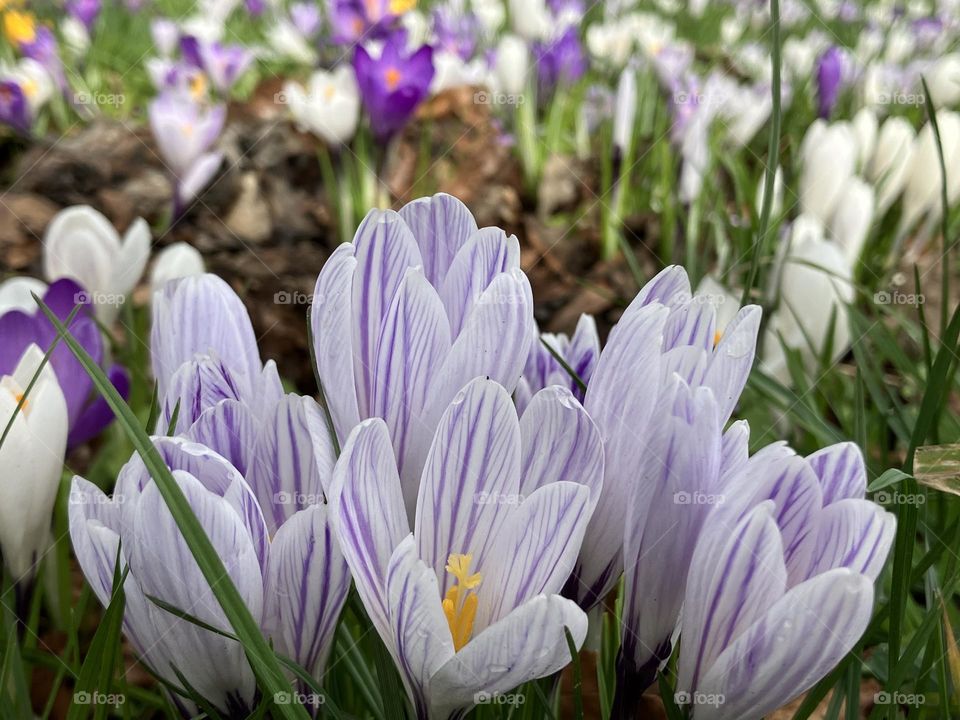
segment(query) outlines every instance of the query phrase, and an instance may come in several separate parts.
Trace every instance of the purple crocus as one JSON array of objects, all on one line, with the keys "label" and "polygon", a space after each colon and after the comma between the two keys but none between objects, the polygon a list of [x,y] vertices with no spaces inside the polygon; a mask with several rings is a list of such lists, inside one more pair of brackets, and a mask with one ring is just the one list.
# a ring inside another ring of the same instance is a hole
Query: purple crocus
[{"label": "purple crocus", "polygon": [[[716,425],[721,428],[731,415],[749,374],[755,353],[760,314],[758,306],[745,306],[718,338],[714,306],[704,297],[693,295],[685,270],[671,265],[644,286],[612,330],[589,383],[583,404],[599,427],[604,440],[606,456],[605,480],[595,520],[588,528],[577,569],[567,591],[587,610],[597,605],[616,584],[624,566],[623,547],[628,515],[634,515],[634,522],[647,515],[661,522],[679,512],[669,493],[659,493],[657,506],[649,506],[643,497],[633,497],[638,485],[638,469],[663,450],[648,449],[648,443],[664,443],[657,430],[666,412],[675,412],[660,395],[673,386],[675,374],[688,387],[692,402],[715,406]],[[671,575],[662,579],[664,583],[679,583],[681,597],[683,577],[677,571],[687,543],[682,535],[650,552],[645,551],[657,541],[653,533],[645,533],[638,524],[633,547],[640,543],[636,561],[650,567],[630,570],[639,577],[645,573],[662,574],[669,568]],[[654,636],[641,638],[644,651],[652,655],[669,636],[656,631]],[[698,395],[701,386],[713,394],[712,404]],[[673,561],[664,560],[663,553],[679,553]]]},{"label": "purple crocus", "polygon": [[558,37],[551,40],[535,43],[533,48],[538,75],[538,82],[541,93],[545,96],[551,93],[559,86],[571,85],[583,76],[587,67],[587,61],[576,27],[567,27]]},{"label": "purple crocus", "polygon": [[836,46],[831,46],[820,55],[817,62],[817,97],[819,117],[826,119],[829,118],[837,101],[843,80],[844,57],[842,51]]},{"label": "purple crocus", "polygon": [[391,434],[382,419],[365,420],[351,434],[336,466],[330,495],[334,526],[369,617],[396,661],[418,718],[459,718],[484,695],[506,693],[524,682],[557,672],[570,661],[564,630],[566,626],[578,648],[586,636],[587,619],[575,603],[558,595],[572,567],[602,476],[602,449],[596,428],[577,401],[563,388],[549,388],[536,395],[520,420],[506,390],[491,380],[477,377],[457,394],[439,422],[420,481],[413,523],[404,505],[404,491],[392,449]]},{"label": "purple crocus", "polygon": [[60,88],[65,91],[69,88],[60,56],[56,39],[52,30],[44,25],[36,25],[32,40],[20,44],[19,49],[24,56],[37,61],[44,67]]},{"label": "purple crocus", "polygon": [[459,56],[464,61],[470,60],[476,51],[480,27],[479,21],[474,13],[453,7],[449,5],[444,5],[434,9],[432,16],[434,33],[436,37],[438,48]]},{"label": "purple crocus", "polygon": [[354,44],[366,40],[382,39],[395,31],[398,17],[404,12],[414,7],[416,3],[411,0],[329,0],[328,16],[332,25],[334,42],[340,44]]},{"label": "purple crocus", "polygon": [[534,333],[530,283],[519,267],[519,243],[496,226],[479,229],[469,210],[456,198],[441,194],[409,203],[399,211],[370,211],[351,242],[338,246],[321,271],[315,290],[311,317],[318,374],[340,443],[345,442],[352,429],[364,419],[379,417],[386,421],[401,473],[405,501],[411,513],[415,504],[421,469],[439,417],[459,390],[473,377],[488,376],[512,392],[519,381]]},{"label": "purple crocus", "polygon": [[434,72],[432,60],[433,51],[430,46],[424,45],[410,55],[405,51],[405,34],[394,34],[386,41],[378,58],[374,59],[363,46],[356,46],[353,63],[363,103],[368,113],[373,131],[379,140],[385,141],[404,126],[422,100],[427,97]]},{"label": "purple crocus", "polygon": [[782,443],[768,446],[747,460],[746,439],[740,445],[725,492],[730,501],[711,516],[694,553],[684,602],[678,685],[679,695],[690,699],[696,720],[752,720],[766,715],[817,683],[851,650],[871,620],[875,581],[884,564],[895,535],[895,517],[865,498],[866,478],[862,455],[853,443],[835,444],[803,459]]},{"label": "purple crocus", "polygon": [[[49,359],[63,392],[66,403],[69,423],[68,448],[77,447],[99,434],[113,420],[113,414],[105,400],[94,392],[93,381],[67,346],[61,341]],[[34,312],[14,308],[0,315],[0,376],[12,373],[22,355],[32,343],[45,352],[50,348],[58,332],[38,307]],[[70,331],[97,364],[102,364],[106,358],[103,337],[93,315],[89,294],[73,280],[64,278],[53,282],[43,295],[43,300],[61,321],[65,321],[76,305],[82,306],[70,325]],[[129,393],[129,377],[126,369],[115,362],[107,368],[107,376],[124,399]]]},{"label": "purple crocus", "polygon": [[187,203],[199,194],[210,181],[219,168],[222,161],[222,153],[210,150],[222,130],[226,116],[226,109],[224,105],[203,106],[184,93],[174,90],[166,90],[149,104],[148,111],[151,127],[159,150],[173,177],[174,187],[174,219],[178,218],[185,211]]},{"label": "purple crocus", "polygon": [[28,133],[32,124],[32,117],[29,104],[23,89],[19,83],[12,79],[2,79],[0,83],[0,123],[8,126],[21,133]]},{"label": "purple crocus", "polygon": [[315,35],[320,27],[322,18],[319,5],[304,2],[293,4],[290,8],[290,19],[294,26],[304,38],[309,38]]},{"label": "purple crocus", "polygon": [[206,41],[190,35],[180,37],[180,48],[184,59],[191,65],[204,71],[213,85],[221,95],[227,94],[239,78],[252,64],[254,57],[250,50],[240,45],[225,45],[216,41]]},{"label": "purple crocus", "polygon": [[95,23],[101,11],[101,0],[68,0],[65,5],[68,14],[80,22],[89,32]]},{"label": "purple crocus", "polygon": [[582,403],[585,393],[578,382],[571,377],[569,370],[562,365],[555,355],[559,357],[576,375],[584,384],[588,383],[600,354],[600,344],[595,321],[592,316],[585,314],[580,317],[572,337],[562,334],[536,333],[522,376],[514,393],[514,397],[518,410],[522,413],[535,393],[548,386],[557,385],[567,388]]},{"label": "purple crocus", "polygon": [[245,0],[245,6],[249,14],[253,17],[257,18],[264,14],[266,7],[266,0]]}]

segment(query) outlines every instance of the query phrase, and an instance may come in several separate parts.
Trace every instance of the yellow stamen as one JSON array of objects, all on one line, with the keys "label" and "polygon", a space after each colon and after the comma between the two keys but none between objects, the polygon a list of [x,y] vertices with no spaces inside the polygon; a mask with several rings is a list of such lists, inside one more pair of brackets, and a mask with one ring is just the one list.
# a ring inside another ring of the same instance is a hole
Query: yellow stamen
[{"label": "yellow stamen", "polygon": [[21,409],[26,411],[28,404],[28,400],[26,400],[23,393],[14,393],[14,398],[19,406],[22,402]]},{"label": "yellow stamen", "polygon": [[194,99],[199,100],[205,96],[207,87],[206,76],[202,73],[196,73],[190,80],[189,87],[191,95]]},{"label": "yellow stamen", "polygon": [[334,85],[331,84],[324,87],[323,95],[325,100],[328,101],[332,100],[332,99],[336,93],[336,89]]},{"label": "yellow stamen", "polygon": [[9,11],[4,16],[4,31],[6,36],[11,43],[16,45],[20,45],[32,43],[36,38],[36,22],[34,16],[29,13],[17,11]]},{"label": "yellow stamen", "polygon": [[386,83],[388,90],[392,91],[395,90],[399,83],[401,78],[401,74],[399,70],[391,67],[386,70],[385,75]]},{"label": "yellow stamen", "polygon": [[714,337],[713,342],[714,347],[716,347],[719,343],[722,337],[722,332],[718,329],[715,333]]},{"label": "yellow stamen", "polygon": [[390,0],[389,5],[389,12],[394,15],[399,15],[407,12],[413,9],[417,6],[417,0]]},{"label": "yellow stamen", "polygon": [[480,584],[482,578],[480,573],[469,574],[469,568],[473,556],[469,554],[450,554],[446,570],[456,578],[457,583],[449,588],[442,602],[442,607],[450,628],[455,650],[459,651],[469,640],[472,632],[478,604],[477,594],[468,592]]},{"label": "yellow stamen", "polygon": [[25,96],[29,99],[33,99],[37,94],[39,89],[38,84],[34,81],[29,79],[21,82],[21,88]]}]

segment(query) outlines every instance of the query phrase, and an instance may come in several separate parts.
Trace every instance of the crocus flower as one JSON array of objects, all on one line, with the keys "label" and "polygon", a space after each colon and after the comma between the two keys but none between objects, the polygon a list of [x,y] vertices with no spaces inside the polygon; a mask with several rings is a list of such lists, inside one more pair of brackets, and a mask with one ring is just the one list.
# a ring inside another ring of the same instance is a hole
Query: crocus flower
[{"label": "crocus flower", "polygon": [[290,17],[293,24],[304,37],[310,37],[316,34],[320,27],[321,19],[320,9],[317,5],[304,2],[292,4],[290,11]]},{"label": "crocus flower", "polygon": [[[862,457],[857,446],[842,442],[802,459],[782,444],[768,446],[741,465],[728,481],[730,502],[712,515],[693,556],[683,611],[678,694],[691,700],[695,720],[754,720],[763,717],[811,687],[843,659],[864,632],[871,617],[876,578],[884,564],[895,533],[895,517],[865,499],[866,479]],[[746,458],[745,441],[738,453]]]},{"label": "crocus flower", "polygon": [[496,80],[497,91],[516,96],[520,96],[526,90],[530,61],[530,53],[526,43],[520,37],[508,33],[501,37],[496,49],[493,65],[493,75]]},{"label": "crocus flower", "polygon": [[135,220],[121,238],[109,220],[96,210],[86,205],[69,207],[59,212],[49,224],[44,236],[44,274],[49,281],[64,277],[74,279],[88,292],[98,318],[108,324],[113,321],[118,311],[140,279],[149,258],[151,235],[150,228],[142,218]]},{"label": "crocus flower", "polygon": [[[6,567],[17,584],[28,584],[32,579],[50,534],[51,514],[59,485],[67,439],[68,424],[66,403],[53,369],[48,365],[43,369],[13,422],[0,450],[0,547]],[[12,369],[0,368],[0,417],[5,428],[44,359],[44,353],[35,345],[30,345]]]},{"label": "crocus flower", "polygon": [[[901,227],[908,229],[925,216],[938,218],[942,210],[942,177],[938,169],[940,156],[932,126],[928,121],[916,136],[904,191]],[[960,116],[955,112],[941,111],[936,114],[944,161],[947,168],[956,168],[960,162]],[[947,172],[947,200],[952,204],[960,190],[960,175]]]},{"label": "crocus flower", "polygon": [[613,129],[613,144],[622,157],[628,152],[632,145],[637,108],[637,82],[635,68],[627,67],[622,72],[618,81],[614,108]]},{"label": "crocus flower", "polygon": [[2,79],[0,83],[0,123],[8,126],[21,133],[28,133],[32,125],[33,117],[24,91],[19,83],[11,79]]},{"label": "crocus flower", "polygon": [[876,203],[878,214],[883,215],[900,194],[907,180],[914,146],[915,131],[908,121],[901,117],[891,117],[886,119],[880,128],[872,156],[866,166],[866,176],[878,189]]},{"label": "crocus flower", "polygon": [[566,386],[579,401],[583,401],[584,391],[553,354],[558,355],[585,385],[589,382],[600,353],[600,343],[594,318],[584,313],[580,318],[572,337],[563,334],[537,333],[526,362],[522,376],[514,393],[516,407],[522,413],[535,393],[544,388],[553,385]]},{"label": "crocus flower", "polygon": [[379,39],[390,33],[395,27],[398,17],[416,6],[415,0],[329,0],[328,15],[334,31],[333,41],[342,44],[354,44],[366,39]]},{"label": "crocus flower", "polygon": [[205,266],[202,256],[193,246],[181,241],[172,244],[162,250],[155,259],[150,275],[150,286],[154,292],[161,289],[168,281],[185,277],[204,274]]},{"label": "crocus flower", "polygon": [[554,673],[570,662],[563,628],[567,627],[579,648],[588,627],[583,611],[558,594],[572,567],[602,476],[602,451],[596,427],[573,397],[562,388],[548,388],[535,397],[520,421],[505,389],[489,379],[477,378],[464,387],[445,411],[436,431],[419,487],[414,524],[409,523],[388,429],[381,419],[366,420],[351,433],[335,470],[330,496],[334,526],[370,619],[395,659],[418,719],[460,717],[479,693],[502,694],[527,681]]},{"label": "crocus flower", "polygon": [[586,71],[587,61],[575,27],[569,27],[557,37],[546,41],[535,43],[533,48],[538,75],[539,88],[545,96],[561,85],[571,85],[581,78]]},{"label": "crocus flower", "polygon": [[462,61],[467,61],[472,58],[477,47],[479,27],[479,21],[473,13],[450,5],[443,5],[434,9],[432,15],[434,32],[439,49],[458,55]]},{"label": "crocus flower", "polygon": [[70,16],[81,22],[88,32],[92,29],[101,11],[101,0],[68,0],[65,5],[65,9]]},{"label": "crocus flower", "polygon": [[26,276],[15,276],[0,283],[0,316],[10,310],[17,310],[32,312],[37,306],[32,294],[42,297],[47,289],[47,284],[38,279]]},{"label": "crocus flower", "polygon": [[369,117],[374,134],[381,140],[388,139],[404,126],[422,100],[426,98],[434,73],[432,47],[424,45],[410,55],[405,51],[403,34],[395,34],[386,41],[379,56],[375,60],[365,47],[358,45],[354,53],[353,64],[361,96]]},{"label": "crocus flower", "polygon": [[[661,418],[654,414],[660,393],[675,372],[693,391],[702,386],[712,391],[719,425],[727,423],[749,375],[755,353],[761,310],[754,305],[743,308],[720,336],[716,330],[716,311],[710,298],[693,295],[684,269],[671,265],[646,284],[612,330],[588,385],[584,405],[599,428],[604,441],[606,459],[604,487],[596,514],[587,531],[577,568],[567,591],[587,610],[597,605],[615,585],[623,567],[623,535],[633,488],[638,483],[637,468],[643,465],[648,449]],[[648,509],[649,514],[668,515],[677,510],[672,504]],[[641,554],[641,562],[656,563],[659,552]],[[656,539],[644,535],[644,548]],[[652,653],[657,646],[651,643],[647,650]]]},{"label": "crocus flower", "polygon": [[285,100],[295,121],[300,129],[314,133],[335,149],[350,141],[355,134],[359,118],[360,97],[353,69],[342,64],[331,72],[320,70],[313,72],[306,88],[297,83],[291,82],[285,83],[283,91]]},{"label": "crocus flower", "polygon": [[512,392],[520,378],[534,336],[530,283],[519,267],[519,245],[517,239],[494,227],[479,229],[468,209],[452,196],[442,194],[410,202],[399,211],[370,211],[351,242],[336,248],[319,275],[313,299],[311,319],[318,373],[338,436],[343,443],[360,420],[377,417],[385,419],[400,468],[406,505],[412,513],[425,455],[440,415],[463,385],[475,376],[488,376]]},{"label": "crocus flower", "polygon": [[150,26],[152,39],[157,50],[163,57],[169,57],[179,45],[180,37],[180,29],[176,22],[167,18],[157,18],[152,21]]},{"label": "crocus flower", "polygon": [[[197,692],[222,712],[232,715],[248,715],[256,705],[256,680],[240,643],[188,622],[153,603],[147,596],[155,597],[225,632],[233,630],[188,547],[156,485],[137,454],[120,470],[113,497],[108,499],[98,487],[77,476],[73,480],[69,509],[71,539],[80,565],[98,600],[108,606],[118,546],[121,564],[130,568],[125,584],[124,632],[148,666],[175,687],[182,687],[177,673],[187,678]],[[320,678],[337,619],[349,587],[349,576],[332,535],[325,505],[314,504],[292,513],[278,527],[270,524],[254,490],[231,462],[207,446],[183,437],[157,437],[152,440],[200,521],[251,614],[278,651]],[[189,701],[174,695],[175,701],[186,717],[197,712]],[[237,428],[217,422],[223,433]]]},{"label": "crocus flower", "polygon": [[817,63],[817,91],[818,113],[820,118],[829,118],[837,101],[843,78],[843,66],[844,60],[842,51],[836,46],[832,46],[819,56]]},{"label": "crocus flower", "polygon": [[800,180],[800,203],[802,212],[811,215],[825,224],[829,221],[839,201],[841,191],[855,172],[858,151],[855,137],[848,123],[827,124],[822,121],[816,121],[809,128],[802,142],[800,150],[802,169]]},{"label": "crocus flower", "polygon": [[859,178],[853,177],[841,192],[839,201],[828,226],[830,236],[842,247],[847,260],[851,267],[856,267],[874,217],[875,201],[875,193],[873,187]]},{"label": "crocus flower", "polygon": [[223,127],[226,116],[226,108],[222,104],[206,108],[181,92],[169,91],[163,93],[150,103],[148,110],[151,128],[159,150],[173,177],[174,187],[174,217],[178,218],[186,208],[186,204],[199,194],[213,178],[219,168],[223,158],[222,153],[210,149],[216,141]]},{"label": "crocus flower", "polygon": [[253,62],[253,52],[240,45],[226,45],[216,41],[205,41],[187,36],[181,39],[181,48],[187,60],[205,72],[212,84],[222,96],[227,94],[239,78],[243,75]]},{"label": "crocus flower", "polygon": [[[69,434],[68,445],[72,448],[84,443],[99,434],[113,419],[113,414],[105,400],[94,392],[93,381],[62,340],[50,356],[50,364],[60,385],[65,400]],[[0,374],[13,374],[24,352],[34,345],[46,352],[52,345],[57,335],[56,330],[31,297],[29,303],[0,312],[0,337],[4,338],[0,350]],[[106,362],[104,340],[90,308],[89,293],[71,279],[63,278],[52,283],[45,291],[38,294],[61,322],[65,321],[76,305],[82,306],[69,327],[71,333],[97,364]],[[129,391],[129,376],[124,367],[114,363],[105,368],[108,377],[122,397],[126,397]]]}]

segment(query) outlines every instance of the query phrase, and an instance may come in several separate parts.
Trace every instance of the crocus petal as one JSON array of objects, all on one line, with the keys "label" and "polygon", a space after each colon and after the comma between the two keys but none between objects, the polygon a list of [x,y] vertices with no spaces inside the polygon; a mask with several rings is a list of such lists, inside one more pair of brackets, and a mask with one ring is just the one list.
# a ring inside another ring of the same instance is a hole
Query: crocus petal
[{"label": "crocus petal", "polygon": [[587,617],[574,602],[556,595],[542,595],[534,598],[479,634],[436,672],[431,680],[431,695],[436,717],[447,717],[451,711],[473,705],[475,695],[479,693],[494,695],[508,692],[528,680],[544,677],[558,671],[570,662],[570,652],[564,632],[565,627],[569,629],[576,647],[580,648],[586,635]]},{"label": "crocus petal", "polygon": [[818,477],[820,482],[824,506],[846,498],[862,499],[865,495],[867,486],[866,470],[862,453],[855,443],[846,442],[832,445],[809,455],[806,459]]},{"label": "crocus petal", "polygon": [[335,627],[350,586],[350,574],[336,542],[325,505],[315,505],[295,513],[280,527],[272,541],[264,577],[264,631],[274,642],[277,651],[301,665],[314,677],[320,678],[333,638]]},{"label": "crocus petal", "polygon": [[[68,439],[68,447],[76,447],[86,442],[99,434],[114,419],[114,413],[104,398],[98,394],[83,410],[72,427]],[[114,388],[124,400],[128,399],[130,388],[130,377],[125,367],[116,364],[108,368],[107,375]]]},{"label": "crocus petal", "polygon": [[594,422],[569,390],[558,386],[551,386],[540,391],[531,400],[520,421],[521,445],[522,449],[520,494],[526,495],[551,482],[567,480],[583,484],[591,490],[591,508],[598,502],[602,488],[604,460],[602,443],[599,431]]},{"label": "crocus petal", "polygon": [[707,351],[713,349],[716,327],[716,309],[712,303],[698,300],[689,300],[673,310],[670,314],[663,331],[664,338],[663,343],[664,351],[683,346],[691,346]]},{"label": "crocus petal", "polygon": [[177,193],[179,205],[184,206],[198,196],[204,190],[214,177],[222,164],[224,157],[223,153],[216,151],[202,154],[194,160],[186,170],[177,184]]},{"label": "crocus petal", "polygon": [[490,227],[479,230],[467,240],[454,257],[441,287],[440,294],[448,314],[451,332],[454,337],[460,333],[464,321],[483,292],[500,273],[519,266],[520,253],[519,242],[515,236],[507,236],[501,228]]},{"label": "crocus petal", "polygon": [[743,470],[749,459],[749,423],[743,419],[731,424],[724,433],[721,445],[721,486],[725,487],[730,480]]},{"label": "crocus petal", "polygon": [[149,225],[143,218],[137,218],[131,225],[124,235],[119,254],[115,260],[115,270],[112,276],[109,291],[120,297],[127,297],[142,276],[149,258],[152,237]]},{"label": "crocus petal", "polygon": [[420,557],[442,578],[441,589],[444,594],[453,579],[444,571],[450,554],[472,554],[474,567],[482,569],[506,518],[501,506],[512,498],[518,498],[520,482],[520,432],[515,410],[505,389],[489,379],[477,378],[465,387],[452,402],[441,419],[426,461],[417,501],[415,529]]},{"label": "crocus petal", "polygon": [[[808,689],[840,661],[865,631],[870,619],[874,593],[871,579],[845,568],[838,568],[793,588],[722,653],[697,686],[698,692],[725,698],[723,704],[698,706],[697,720],[736,720],[762,717]],[[810,642],[814,634],[818,641]]]},{"label": "crocus petal", "polygon": [[761,307],[751,305],[741,309],[735,318],[728,326],[715,350],[703,384],[711,388],[718,402],[721,421],[725,423],[732,413],[744,388],[755,358],[757,339],[761,317]]},{"label": "crocus petal", "polygon": [[344,443],[351,430],[360,422],[354,371],[353,342],[352,282],[357,263],[352,243],[344,243],[337,248],[324,265],[317,280],[311,311],[311,323],[317,371],[339,441]]},{"label": "crocus petal", "polygon": [[536,490],[512,513],[485,568],[477,567],[486,573],[479,592],[479,602],[474,633],[503,618],[513,610],[538,595],[559,593],[573,570],[584,532],[590,517],[590,492],[586,486],[575,482],[553,482]]},{"label": "crocus petal", "polygon": [[250,389],[254,386],[262,368],[252,324],[242,301],[224,280],[214,275],[205,274],[200,276],[188,277],[168,283],[154,298],[152,313],[151,349],[152,367],[161,397],[165,396],[170,376],[185,362],[192,359],[195,354],[210,354],[228,361],[232,370]]},{"label": "crocus petal", "polygon": [[48,225],[44,238],[44,273],[49,281],[64,277],[73,278],[91,292],[109,292],[116,260],[121,250],[120,239],[112,224],[100,213],[88,206],[82,205],[67,208],[58,213]]},{"label": "crocus petal", "polygon": [[412,231],[419,247],[426,276],[435,287],[442,287],[452,263],[459,250],[478,229],[476,222],[469,210],[461,201],[450,195],[441,193],[430,197],[419,198],[405,205],[399,212],[403,219]]},{"label": "crocus petal", "polygon": [[206,411],[225,400],[243,400],[245,393],[240,379],[236,378],[230,368],[222,360],[208,356],[199,356],[184,363],[172,376],[169,380],[157,420],[156,433],[166,435],[175,412],[177,413],[177,423],[173,434],[181,434],[191,427],[196,420]]},{"label": "crocus petal", "polygon": [[667,267],[650,280],[640,291],[624,312],[624,316],[652,303],[658,303],[670,307],[689,300],[692,296],[690,283],[685,269],[681,266],[674,265]]},{"label": "crocus petal", "polygon": [[669,309],[658,304],[639,307],[618,324],[599,360],[586,394],[584,406],[599,428],[605,449],[605,467],[604,488],[585,538],[577,573],[579,579],[578,598],[585,607],[593,607],[612,588],[622,567],[623,530],[630,490],[644,451],[646,424],[653,410],[658,388],[661,334]]},{"label": "crocus petal", "polygon": [[404,507],[400,482],[386,425],[380,418],[360,422],[351,434],[335,467],[329,495],[333,521],[341,549],[353,575],[357,590],[372,621],[382,638],[392,633],[386,591],[386,572],[393,552],[410,530]]},{"label": "crocus petal", "polygon": [[[395,454],[400,464],[407,507],[412,512],[418,487],[404,471],[410,454],[417,452],[409,436],[420,431],[423,422],[421,416],[434,375],[450,346],[449,326],[440,298],[424,276],[421,267],[408,269],[384,318],[376,355],[371,413],[384,419],[391,430]],[[421,468],[418,464],[412,469],[414,481]]]},{"label": "crocus petal", "polygon": [[816,547],[807,578],[837,567],[845,567],[875,580],[883,567],[895,534],[896,521],[893,515],[874,503],[866,500],[844,499],[826,507],[818,517]]},{"label": "crocus petal", "polygon": [[243,403],[235,400],[223,400],[202,413],[183,435],[188,439],[209,448],[227,460],[244,476],[248,476],[258,435],[258,426],[255,418]]},{"label": "crocus petal", "polygon": [[426,692],[431,676],[454,655],[454,645],[441,604],[437,576],[417,555],[415,539],[411,533],[402,541],[391,557],[387,574],[387,591],[391,624],[395,629],[392,637],[396,643],[392,649],[401,671],[405,686],[421,718],[426,716],[427,701]]},{"label": "crocus petal", "polygon": [[359,408],[362,416],[371,416],[377,351],[382,326],[397,291],[408,269],[421,264],[420,256],[414,238],[406,224],[396,212],[372,210],[364,219],[357,231],[353,242],[357,266],[353,281],[352,300],[354,313],[353,330],[355,341],[350,345],[355,348],[354,367]]},{"label": "crocus petal", "polygon": [[714,522],[699,541],[691,563],[682,616],[683,646],[679,667],[678,688],[688,692],[696,687],[703,672],[710,668],[728,644],[768,611],[786,590],[787,576],[780,533],[772,516],[772,503],[767,502],[757,507],[733,528],[722,522]]}]

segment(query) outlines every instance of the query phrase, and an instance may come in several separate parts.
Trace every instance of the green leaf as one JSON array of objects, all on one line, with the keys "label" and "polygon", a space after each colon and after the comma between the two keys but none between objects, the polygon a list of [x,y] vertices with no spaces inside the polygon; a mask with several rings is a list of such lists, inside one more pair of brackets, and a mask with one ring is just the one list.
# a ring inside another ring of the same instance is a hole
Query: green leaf
[{"label": "green leaf", "polygon": [[[186,543],[242,645],[263,692],[271,695],[291,689],[280,665],[231,579],[222,561],[173,476],[130,408],[125,403],[102,370],[43,302],[34,296],[44,313],[63,335],[63,339],[91,378],[96,389],[105,399],[138,452],[168,507]],[[309,716],[305,709],[294,705],[277,708],[279,715],[290,720],[306,720]]]},{"label": "green leaf", "polygon": [[899,483],[911,477],[911,476],[898,469],[892,468],[886,471],[867,486],[867,492],[875,492]]}]

